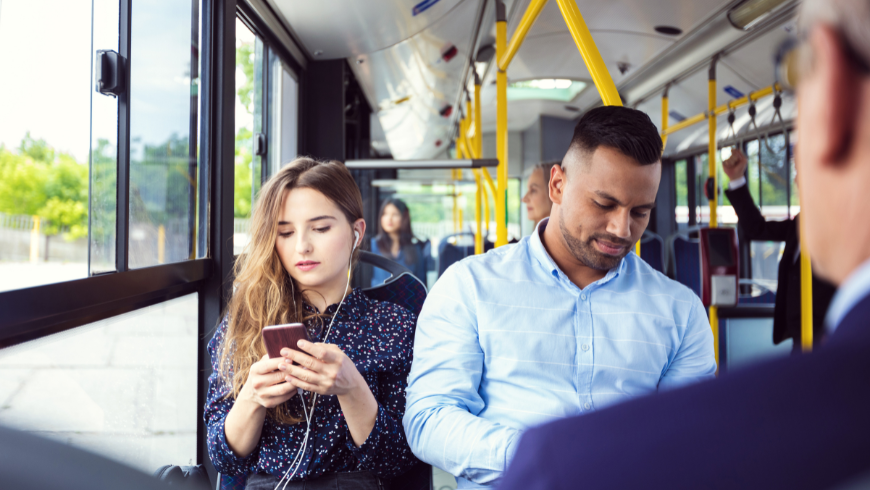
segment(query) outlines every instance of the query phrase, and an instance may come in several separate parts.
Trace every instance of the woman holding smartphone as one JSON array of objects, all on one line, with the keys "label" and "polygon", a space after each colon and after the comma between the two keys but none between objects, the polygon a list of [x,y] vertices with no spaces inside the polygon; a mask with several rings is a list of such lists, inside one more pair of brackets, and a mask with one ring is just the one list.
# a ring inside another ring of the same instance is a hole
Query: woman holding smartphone
[{"label": "woman holding smartphone", "polygon": [[[348,288],[350,271],[365,232],[360,193],[349,171],[340,162],[322,162],[300,157],[280,171],[262,187],[251,221],[251,242],[235,264],[233,290],[226,314],[208,347],[213,366],[204,417],[208,428],[209,455],[217,470],[228,475],[248,474],[248,490],[271,489],[289,480],[288,489],[317,488],[378,489],[381,479],[400,475],[416,462],[406,442],[401,423],[405,405],[405,386],[411,362],[414,315],[401,307],[368,299],[360,290]],[[297,322],[305,324],[310,341],[299,341],[297,350],[282,348],[280,358],[269,359],[262,337],[263,327]]]}]

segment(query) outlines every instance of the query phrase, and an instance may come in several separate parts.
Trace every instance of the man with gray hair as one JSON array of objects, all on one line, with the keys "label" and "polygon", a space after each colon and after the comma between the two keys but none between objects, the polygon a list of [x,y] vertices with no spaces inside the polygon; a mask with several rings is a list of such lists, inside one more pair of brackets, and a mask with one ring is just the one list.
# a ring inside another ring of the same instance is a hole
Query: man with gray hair
[{"label": "man with gray hair", "polygon": [[736,372],[714,381],[640,399],[581,417],[563,419],[525,432],[501,489],[516,490],[587,488],[602,489],[647,488],[692,489],[772,489],[870,488],[870,253],[870,44],[870,0],[804,0],[800,16],[801,43],[796,60],[799,144],[796,153],[805,236],[801,243],[811,251],[815,272],[840,287],[827,314],[828,341],[811,354],[777,360]]}]

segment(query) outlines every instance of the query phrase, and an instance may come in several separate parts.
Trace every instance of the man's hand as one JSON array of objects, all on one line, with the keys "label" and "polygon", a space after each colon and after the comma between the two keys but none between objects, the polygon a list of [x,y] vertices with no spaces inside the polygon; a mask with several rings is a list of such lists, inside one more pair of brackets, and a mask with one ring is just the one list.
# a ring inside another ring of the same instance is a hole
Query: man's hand
[{"label": "man's hand", "polygon": [[739,149],[735,148],[732,152],[731,156],[722,163],[723,170],[730,180],[738,179],[743,176],[748,164],[748,160],[745,154]]}]

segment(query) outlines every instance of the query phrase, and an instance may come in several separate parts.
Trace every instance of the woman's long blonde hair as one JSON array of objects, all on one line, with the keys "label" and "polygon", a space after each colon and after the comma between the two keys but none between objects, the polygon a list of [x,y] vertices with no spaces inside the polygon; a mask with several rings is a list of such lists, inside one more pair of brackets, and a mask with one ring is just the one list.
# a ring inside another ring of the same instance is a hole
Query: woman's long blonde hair
[{"label": "woman's long blonde hair", "polygon": [[[265,184],[260,192],[253,211],[250,230],[251,240],[234,265],[233,293],[227,305],[228,327],[222,343],[219,347],[220,373],[225,382],[231,382],[232,391],[226,396],[236,398],[247,379],[250,368],[267,353],[261,332],[265,326],[306,321],[318,315],[305,313],[303,291],[283,267],[276,249],[277,229],[285,196],[291,189],[308,188],[320,192],[339,207],[351,225],[363,217],[361,195],[351,174],[342,163],[335,161],[323,162],[302,156],[282,169]],[[282,405],[267,412],[278,422],[288,424],[298,423],[301,419],[290,414],[286,406]],[[359,252],[353,256],[354,263]]]}]

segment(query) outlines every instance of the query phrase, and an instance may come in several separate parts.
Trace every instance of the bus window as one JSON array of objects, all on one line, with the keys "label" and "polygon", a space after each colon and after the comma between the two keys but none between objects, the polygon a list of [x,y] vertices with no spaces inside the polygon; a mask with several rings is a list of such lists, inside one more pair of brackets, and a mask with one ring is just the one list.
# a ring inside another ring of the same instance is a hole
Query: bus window
[{"label": "bus window", "polygon": [[198,120],[198,9],[190,2],[162,0],[143,5],[134,2],[131,29],[131,80],[130,111],[129,268],[137,268],[192,259],[198,257],[195,248],[198,169],[197,152]]},{"label": "bus window", "polygon": [[235,158],[234,209],[234,254],[241,253],[248,241],[248,234],[253,203],[263,183],[284,165],[297,157],[298,84],[292,73],[273,50],[245,22],[236,18]]},{"label": "bus window", "polygon": [[[94,1],[94,24],[91,17],[92,1],[54,1],[49,8],[45,3],[22,0],[5,0],[0,5],[0,65],[10,69],[0,80],[0,225],[0,292],[81,278],[88,276],[88,203],[89,157],[91,153],[110,161],[113,170],[117,129],[117,103],[106,100],[110,117],[95,126],[95,139],[108,138],[104,147],[90,148],[91,43],[114,35],[114,43],[102,45],[109,49],[118,50],[118,2],[107,10],[106,2]],[[100,106],[94,113],[95,118],[105,115],[106,107]],[[51,53],[51,63],[38,56],[33,53]],[[114,182],[106,182],[114,194]]]},{"label": "bus window", "polygon": [[766,145],[763,141],[759,143],[760,171],[760,186],[763,203],[760,207],[763,215],[768,219],[780,220],[789,218],[788,207],[789,180],[788,176],[789,170],[787,164],[785,138],[784,134],[768,137]]},{"label": "bus window", "polygon": [[676,200],[675,217],[678,228],[688,226],[689,217],[688,206],[688,188],[687,177],[688,179],[687,161],[685,159],[675,162],[675,186]]},{"label": "bus window", "polygon": [[197,328],[198,294],[189,295],[122,315],[0,350],[0,424],[22,430],[29,431],[98,453],[149,473],[168,462],[196,462],[197,392]]}]

